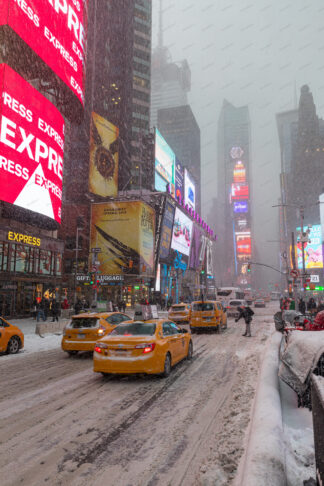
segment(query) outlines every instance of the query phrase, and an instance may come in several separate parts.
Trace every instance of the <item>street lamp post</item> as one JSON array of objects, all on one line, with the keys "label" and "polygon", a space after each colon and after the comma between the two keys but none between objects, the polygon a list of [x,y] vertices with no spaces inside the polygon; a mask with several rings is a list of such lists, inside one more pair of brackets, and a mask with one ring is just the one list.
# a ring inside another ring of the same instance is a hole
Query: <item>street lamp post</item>
[{"label": "street lamp post", "polygon": [[77,296],[77,290],[76,292],[77,284],[77,279],[78,261],[79,242],[79,231],[81,231],[83,229],[77,226],[76,235],[76,241],[75,250],[76,254],[75,263],[74,282],[74,305],[76,304]]}]

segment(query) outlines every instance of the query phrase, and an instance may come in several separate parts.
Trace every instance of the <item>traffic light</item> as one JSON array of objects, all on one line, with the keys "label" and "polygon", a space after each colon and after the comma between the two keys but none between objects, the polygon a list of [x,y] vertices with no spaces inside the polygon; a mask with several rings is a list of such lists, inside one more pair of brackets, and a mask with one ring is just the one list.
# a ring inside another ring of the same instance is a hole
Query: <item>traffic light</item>
[{"label": "traffic light", "polygon": [[90,273],[90,285],[93,285],[94,283],[95,278],[95,274],[94,273]]},{"label": "traffic light", "polygon": [[205,270],[201,270],[201,275],[204,275],[205,274]]},{"label": "traffic light", "polygon": [[251,265],[249,262],[247,266],[247,271],[248,273],[251,272]]}]

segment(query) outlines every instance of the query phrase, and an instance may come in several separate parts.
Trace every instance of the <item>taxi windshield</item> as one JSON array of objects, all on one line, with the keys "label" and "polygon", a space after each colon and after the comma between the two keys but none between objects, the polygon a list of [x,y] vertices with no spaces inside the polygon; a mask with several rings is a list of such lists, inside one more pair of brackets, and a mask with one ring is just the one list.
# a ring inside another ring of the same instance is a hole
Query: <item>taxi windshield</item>
[{"label": "taxi windshield", "polygon": [[121,324],[116,327],[109,335],[130,336],[154,336],[156,328],[156,324],[150,323],[136,322],[138,323],[125,324]]},{"label": "taxi windshield", "polygon": [[75,318],[70,322],[69,327],[73,329],[86,328],[93,328],[97,327],[98,323],[98,319],[93,317],[91,318],[83,317],[85,318]]},{"label": "taxi windshield", "polygon": [[185,306],[182,306],[178,305],[176,306],[172,306],[171,309],[173,311],[185,311]]},{"label": "taxi windshield", "polygon": [[210,311],[214,309],[214,307],[212,303],[208,303],[202,302],[204,303],[199,303],[193,304],[193,310],[196,311]]}]

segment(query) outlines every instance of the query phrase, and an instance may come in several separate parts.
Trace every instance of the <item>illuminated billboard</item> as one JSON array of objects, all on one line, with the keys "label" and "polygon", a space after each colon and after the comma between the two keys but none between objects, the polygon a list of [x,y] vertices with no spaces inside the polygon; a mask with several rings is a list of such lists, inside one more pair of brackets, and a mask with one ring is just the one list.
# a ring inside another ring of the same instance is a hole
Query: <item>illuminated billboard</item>
[{"label": "illuminated billboard", "polygon": [[243,201],[241,202],[234,202],[234,209],[233,207],[234,213],[248,213],[249,209],[248,207],[248,203],[247,201]]},{"label": "illuminated billboard", "polygon": [[235,233],[236,243],[237,254],[243,254],[250,255],[251,253],[251,233],[250,231],[247,231],[243,232],[237,232]]},{"label": "illuminated billboard", "polygon": [[184,169],[183,167],[177,158],[176,157],[175,176],[175,193],[176,199],[180,200],[184,199]]},{"label": "illuminated billboard", "polygon": [[195,210],[196,198],[196,193],[195,184],[188,170],[186,168],[185,171],[185,176],[184,180],[185,192],[184,201],[185,199],[185,204],[187,205],[194,210]]},{"label": "illuminated billboard", "polygon": [[191,243],[193,223],[191,219],[184,214],[183,212],[176,208],[174,222],[172,240],[171,244],[171,248],[178,251],[184,255],[189,256]]},{"label": "illuminated billboard", "polygon": [[[304,243],[305,268],[310,269],[323,268],[322,242],[321,225],[313,225],[310,230],[309,237],[310,242]],[[298,268],[301,269],[303,268],[302,261],[302,244],[299,240],[297,243],[297,254]],[[304,232],[309,228],[304,227]],[[300,227],[296,229],[300,232],[300,228]]]},{"label": "illuminated billboard", "polygon": [[324,193],[322,194],[321,194],[319,198],[320,208],[320,214],[321,225],[322,241],[323,245],[324,243]]},{"label": "illuminated billboard", "polygon": [[97,259],[100,263],[100,269],[101,273],[109,275],[124,274],[130,274],[154,276],[154,248],[155,226],[155,215],[154,211],[151,207],[140,201],[128,201],[126,202],[115,202],[92,204],[91,211],[91,233],[90,248],[100,248],[101,252],[97,254]]},{"label": "illuminated billboard", "polygon": [[237,183],[233,183],[231,187],[231,199],[234,200],[240,200],[249,199],[249,186],[246,184]]},{"label": "illuminated billboard", "polygon": [[195,225],[193,227],[191,247],[189,263],[190,268],[195,270],[199,268],[205,255],[201,255],[201,251],[205,241],[204,242],[205,235],[204,237],[204,232],[199,226]]},{"label": "illuminated billboard", "polygon": [[119,131],[117,127],[101,116],[93,112],[91,124],[90,147],[89,183],[89,191],[95,194],[106,197],[109,196],[117,196],[118,192],[118,141]]},{"label": "illuminated billboard", "polygon": [[87,0],[32,0],[28,1],[1,0],[0,13],[0,26],[8,25],[52,70],[74,93],[83,104],[84,100],[84,68],[86,44]]},{"label": "illuminated billboard", "polygon": [[169,255],[170,247],[172,236],[173,222],[174,224],[175,207],[166,200],[166,204],[162,223],[161,232],[160,250],[159,255],[160,260],[167,259]]},{"label": "illuminated billboard", "polygon": [[235,166],[234,168],[233,175],[233,179],[235,183],[242,183],[246,182],[246,170],[243,163],[240,161],[238,161]]},{"label": "illuminated billboard", "polygon": [[175,197],[175,155],[173,151],[162,136],[158,129],[156,129],[155,134],[155,190],[163,192],[167,192],[167,186],[170,185],[170,191],[172,196]]},{"label": "illuminated billboard", "polygon": [[42,95],[8,66],[0,63],[0,200],[25,208],[61,222],[61,211],[64,141],[64,119],[56,108]]}]

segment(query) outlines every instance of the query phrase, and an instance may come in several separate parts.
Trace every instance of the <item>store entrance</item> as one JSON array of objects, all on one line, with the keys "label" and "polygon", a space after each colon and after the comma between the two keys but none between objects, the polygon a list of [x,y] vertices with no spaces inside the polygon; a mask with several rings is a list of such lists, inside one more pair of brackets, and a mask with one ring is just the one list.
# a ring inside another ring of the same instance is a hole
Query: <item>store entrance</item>
[{"label": "store entrance", "polygon": [[13,315],[14,301],[14,294],[15,293],[7,291],[9,292],[0,292],[0,315],[4,317]]}]

